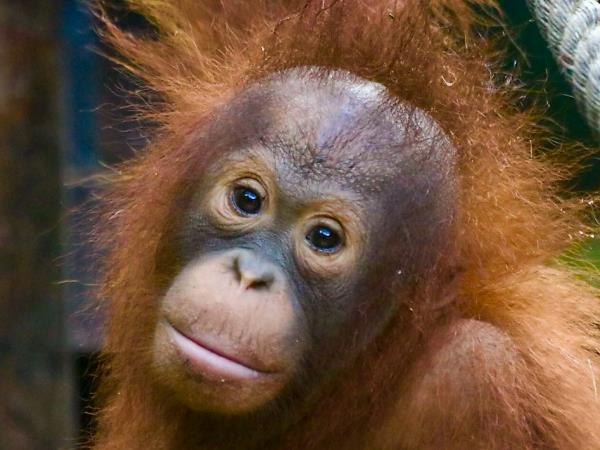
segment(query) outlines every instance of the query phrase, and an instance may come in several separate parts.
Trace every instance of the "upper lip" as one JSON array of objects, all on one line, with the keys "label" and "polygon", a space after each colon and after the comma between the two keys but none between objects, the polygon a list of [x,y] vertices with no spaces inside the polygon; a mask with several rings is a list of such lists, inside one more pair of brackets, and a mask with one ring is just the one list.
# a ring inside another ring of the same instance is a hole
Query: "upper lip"
[{"label": "upper lip", "polygon": [[210,339],[202,339],[185,332],[173,324],[169,321],[166,322],[174,331],[193,343],[202,348],[218,356],[247,369],[258,373],[259,374],[271,374],[275,372],[267,369],[259,361],[255,361],[251,356],[247,357],[238,353],[234,353],[225,349],[218,347],[213,343],[206,342]]}]

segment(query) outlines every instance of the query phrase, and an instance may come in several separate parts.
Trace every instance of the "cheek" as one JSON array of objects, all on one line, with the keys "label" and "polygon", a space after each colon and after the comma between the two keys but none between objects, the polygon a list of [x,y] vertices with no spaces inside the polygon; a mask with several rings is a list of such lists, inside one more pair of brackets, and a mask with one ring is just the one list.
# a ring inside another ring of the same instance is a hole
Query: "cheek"
[{"label": "cheek", "polygon": [[311,312],[311,321],[315,336],[314,340],[319,343],[320,353],[320,364],[325,364],[329,360],[336,365],[344,365],[362,351],[367,346],[378,338],[385,330],[387,325],[395,315],[398,309],[398,303],[392,287],[387,285],[383,280],[378,279],[377,274],[356,272],[346,280],[324,280],[320,283],[315,283],[313,293],[320,284],[319,298]]}]

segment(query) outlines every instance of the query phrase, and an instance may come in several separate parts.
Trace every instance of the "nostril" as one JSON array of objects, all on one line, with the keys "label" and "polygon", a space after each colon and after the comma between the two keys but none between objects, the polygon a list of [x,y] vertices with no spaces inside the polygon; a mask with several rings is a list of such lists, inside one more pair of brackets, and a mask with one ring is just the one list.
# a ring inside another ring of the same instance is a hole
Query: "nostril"
[{"label": "nostril", "polygon": [[236,281],[240,282],[242,280],[242,276],[240,266],[240,257],[238,256],[233,257],[232,270],[235,276],[236,280]]},{"label": "nostril", "polygon": [[244,253],[236,255],[233,259],[232,269],[236,278],[236,281],[246,289],[269,289],[274,282],[275,278],[271,265],[259,260],[252,254],[247,254],[245,251]]},{"label": "nostril", "polygon": [[243,270],[243,268],[240,272],[239,281],[246,289],[268,289],[273,284],[274,278],[272,274],[253,270]]},{"label": "nostril", "polygon": [[246,283],[245,282],[246,288],[251,288],[259,290],[260,289],[268,289],[272,283],[272,278],[265,279],[257,278],[258,279],[253,279]]}]

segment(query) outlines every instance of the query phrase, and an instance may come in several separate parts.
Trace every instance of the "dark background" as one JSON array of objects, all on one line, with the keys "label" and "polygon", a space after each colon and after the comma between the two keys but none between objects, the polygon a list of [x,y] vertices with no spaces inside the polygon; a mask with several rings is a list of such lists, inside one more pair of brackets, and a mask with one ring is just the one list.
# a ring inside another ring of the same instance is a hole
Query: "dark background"
[{"label": "dark background", "polygon": [[[108,62],[92,50],[102,48],[93,31],[93,17],[78,0],[0,0],[0,450],[74,448],[91,419],[89,394],[93,381],[95,354],[98,348],[101,314],[89,306],[89,290],[94,284],[93,257],[84,237],[91,224],[82,211],[93,207],[93,193],[98,187],[94,177],[103,167],[125,159],[144,142],[143,128],[119,108],[130,100],[124,92],[128,83]],[[577,111],[568,85],[557,69],[522,1],[503,0],[509,26],[491,29],[494,35],[513,44],[506,62],[506,70],[520,69],[522,82],[531,92],[517,101],[523,106],[534,103],[546,106],[545,122],[553,123],[556,135],[595,145],[592,135]],[[591,157],[587,168],[570,184],[582,190],[600,187],[600,159]],[[146,26],[139,17],[130,14],[120,16],[121,23],[135,31]]]}]

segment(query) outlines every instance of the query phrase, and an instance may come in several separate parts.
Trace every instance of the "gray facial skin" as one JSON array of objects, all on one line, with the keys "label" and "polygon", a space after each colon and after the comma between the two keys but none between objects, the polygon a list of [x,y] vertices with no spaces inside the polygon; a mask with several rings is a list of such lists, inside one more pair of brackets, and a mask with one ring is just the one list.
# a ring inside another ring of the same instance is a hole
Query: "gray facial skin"
[{"label": "gray facial skin", "polygon": [[[290,397],[305,397],[354,361],[385,331],[385,327],[435,261],[439,248],[449,237],[455,212],[453,164],[455,152],[439,126],[424,112],[395,100],[382,86],[345,72],[299,67],[253,84],[214,114],[198,136],[198,147],[211,148],[211,161],[205,177],[200,180],[171,246],[181,271],[171,282],[161,306],[163,328],[156,331],[156,367],[173,391],[195,411],[234,415],[260,414]],[[182,350],[179,336],[174,338],[170,326],[194,340],[263,374],[254,378],[240,368],[230,373],[202,362],[194,364],[194,357]],[[341,236],[342,244],[333,251],[321,251],[310,244],[311,231],[324,224]],[[248,215],[235,208],[235,191],[241,187],[255,190],[262,200],[259,213]]]}]

